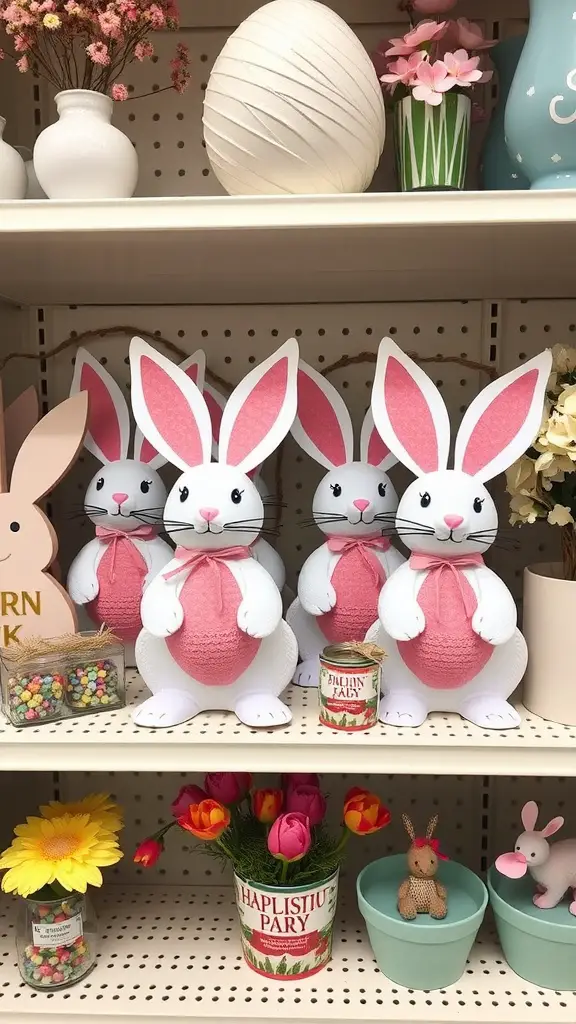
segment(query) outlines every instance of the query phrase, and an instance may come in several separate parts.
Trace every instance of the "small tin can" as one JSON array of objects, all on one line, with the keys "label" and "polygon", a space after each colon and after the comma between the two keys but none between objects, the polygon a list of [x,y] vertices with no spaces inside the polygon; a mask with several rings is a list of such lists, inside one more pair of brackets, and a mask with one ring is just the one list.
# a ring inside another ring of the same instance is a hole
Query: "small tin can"
[{"label": "small tin can", "polygon": [[319,718],[321,723],[332,729],[347,731],[365,730],[375,725],[378,717],[381,671],[380,663],[368,657],[352,645],[340,644],[326,647],[320,657],[319,702]]}]

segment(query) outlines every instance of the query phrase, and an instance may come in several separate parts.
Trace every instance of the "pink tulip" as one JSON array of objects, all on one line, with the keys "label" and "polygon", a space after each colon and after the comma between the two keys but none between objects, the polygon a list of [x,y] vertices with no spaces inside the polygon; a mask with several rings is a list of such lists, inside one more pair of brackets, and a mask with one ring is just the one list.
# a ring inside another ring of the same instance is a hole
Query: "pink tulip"
[{"label": "pink tulip", "polygon": [[311,836],[309,820],[304,814],[297,812],[290,812],[279,816],[273,824],[268,835],[268,849],[273,857],[282,861],[289,863],[301,860],[309,850],[311,845]]},{"label": "pink tulip", "polygon": [[304,815],[309,821],[310,826],[318,825],[324,818],[326,811],[326,801],[322,793],[316,786],[308,785],[298,785],[288,790],[286,801],[286,808],[288,812],[297,812]]},{"label": "pink tulip", "polygon": [[413,90],[413,95],[415,99],[433,106],[441,105],[443,95],[457,84],[455,79],[450,77],[446,67],[442,61],[437,61],[433,64],[423,62],[417,70],[417,84]]},{"label": "pink tulip", "polygon": [[424,15],[431,16],[443,14],[453,8],[459,0],[413,0],[413,9],[419,13]]},{"label": "pink tulip", "polygon": [[319,776],[314,773],[286,773],[281,775],[281,784],[283,789],[287,791],[297,786],[304,785],[319,787]]},{"label": "pink tulip", "polygon": [[386,52],[386,56],[408,56],[425,44],[442,38],[445,33],[449,22],[422,21],[412,29],[402,38],[394,38],[390,40],[391,46]]},{"label": "pink tulip", "polygon": [[215,772],[205,775],[205,785],[208,795],[214,800],[227,806],[238,803],[247,795],[252,783],[251,773]]},{"label": "pink tulip", "polygon": [[171,812],[174,818],[178,818],[186,814],[191,804],[198,804],[206,799],[207,794],[199,786],[193,785],[188,785],[181,788],[176,798],[171,805]]},{"label": "pink tulip", "polygon": [[459,18],[456,22],[452,23],[450,30],[450,34],[455,33],[458,44],[468,50],[472,51],[476,51],[488,49],[496,45],[497,40],[486,39],[483,34],[481,27],[476,23],[471,22],[465,18]]},{"label": "pink tulip", "polygon": [[477,69],[480,62],[480,57],[476,56],[471,58],[465,49],[460,49],[453,53],[448,52],[444,55],[443,62],[450,76],[458,86],[467,87],[481,80],[483,72]]},{"label": "pink tulip", "polygon": [[413,84],[415,79],[418,68],[427,55],[424,51],[417,51],[408,58],[400,57],[394,62],[390,62],[387,74],[383,74],[380,79],[383,83],[391,85],[394,87],[400,83],[409,86]]}]

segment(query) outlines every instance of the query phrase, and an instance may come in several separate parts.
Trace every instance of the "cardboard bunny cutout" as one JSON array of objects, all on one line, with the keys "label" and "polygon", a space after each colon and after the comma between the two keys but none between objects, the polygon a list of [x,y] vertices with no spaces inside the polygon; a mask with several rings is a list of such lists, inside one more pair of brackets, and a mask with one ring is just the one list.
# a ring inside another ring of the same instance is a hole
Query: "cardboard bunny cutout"
[{"label": "cardboard bunny cutout", "polygon": [[[281,557],[272,545],[262,537],[258,537],[251,547],[252,554],[271,576],[281,593],[285,585],[286,577],[285,567]],[[203,395],[210,414],[213,441],[212,452],[214,460],[218,462],[218,448],[221,422],[226,404],[226,398],[214,387],[205,382],[203,390]],[[260,472],[261,467],[257,467],[254,471],[249,474],[265,504],[269,494],[269,489]]]},{"label": "cardboard bunny cutout", "polygon": [[427,375],[387,337],[380,344],[372,398],[373,419],[384,442],[417,477],[402,496],[396,518],[396,531],[413,554],[384,586],[379,601],[379,622],[368,635],[387,651],[380,716],[383,722],[405,727],[421,725],[430,711],[456,712],[482,728],[504,729],[519,726],[519,716],[507,700],[523,677],[527,662],[526,642],[517,628],[516,604],[502,580],[484,564],[483,556],[497,537],[498,521],[495,505],[484,483],[509,467],[532,443],[541,421],[545,391],[551,367],[551,355],[548,350],[487,386],[472,402],[463,419],[455,445],[455,469],[447,470],[450,437],[448,414],[440,393]]},{"label": "cardboard bunny cutout", "polygon": [[553,818],[542,830],[536,830],[538,815],[538,805],[533,801],[528,801],[522,809],[521,816],[525,831],[520,834],[514,845],[514,852],[506,853],[496,859],[495,866],[500,873],[511,879],[522,878],[528,871],[539,888],[533,899],[533,903],[540,909],[551,909],[557,906],[570,889],[573,894],[569,908],[570,913],[576,916],[576,839],[567,839],[550,845],[547,840],[561,829],[565,820],[561,816]]},{"label": "cardboard bunny cutout", "polygon": [[267,727],[288,723],[292,714],[278,698],[292,677],[297,659],[297,645],[293,633],[283,620],[280,594],[270,575],[249,552],[262,526],[264,510],[260,494],[248,474],[275,450],[289,430],[296,411],[297,342],[292,338],[242,380],[227,401],[220,425],[218,463],[212,462],[212,426],[207,405],[199,389],[182,370],[158,354],[141,339],[134,338],[130,350],[133,410],[139,427],[154,447],[183,472],[170,493],[165,507],[165,529],[178,545],[172,561],[156,576],[144,594],[141,607],[143,627],[136,644],[137,666],[153,695],[134,711],[134,722],[148,727],[166,727],[181,723],[208,709],[231,710],[247,725]]},{"label": "cardboard bunny cutout", "polygon": [[350,641],[361,641],[376,618],[380,591],[385,581],[404,560],[383,534],[392,525],[399,499],[385,471],[398,461],[384,445],[375,429],[371,411],[366,412],[360,439],[360,461],[354,461],[354,442],[352,421],[340,393],[320,374],[301,360],[298,373],[298,412],[291,432],[301,448],[328,471],[318,486],[313,499],[313,519],[327,540],[306,559],[299,576],[297,597],[289,609],[287,619],[297,637],[301,661],[293,681],[302,686],[319,686],[319,654],[327,645]]},{"label": "cardboard bunny cutout", "polygon": [[[78,606],[85,606],[90,619],[98,626],[105,622],[126,644],[126,663],[134,666],[134,643],[141,629],[140,606],[143,588],[172,558],[172,548],[157,535],[166,499],[166,487],[156,470],[166,462],[137,429],[134,434],[133,458],[129,458],[130,436],[130,418],[128,404],[119,385],[99,361],[83,348],[77,350],[71,393],[87,392],[89,400],[88,429],[84,446],[102,463],[87,487],[83,510],[95,526],[95,537],[83,547],[71,565],[67,582],[69,594]],[[183,369],[202,386],[204,371],[204,354],[198,351],[183,363]]]},{"label": "cardboard bunny cutout", "polygon": [[[54,561],[58,550],[56,533],[37,503],[57,485],[77,457],[83,441],[87,415],[87,395],[77,395],[58,405],[37,422],[37,401],[28,390],[0,418],[8,440],[0,444],[0,534],[2,538],[0,554],[0,646],[6,647],[30,636],[54,637],[78,629],[75,610],[65,590],[47,571]],[[9,491],[6,486],[7,461],[13,461]],[[23,440],[16,453],[14,441],[17,437]]]}]

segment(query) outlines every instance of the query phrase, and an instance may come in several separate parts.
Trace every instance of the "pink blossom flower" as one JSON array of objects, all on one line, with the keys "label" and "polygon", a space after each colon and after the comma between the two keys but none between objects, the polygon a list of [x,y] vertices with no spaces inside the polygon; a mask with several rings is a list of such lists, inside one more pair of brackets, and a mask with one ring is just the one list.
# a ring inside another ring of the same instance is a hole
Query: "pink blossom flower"
[{"label": "pink blossom flower", "polygon": [[448,22],[422,21],[412,29],[402,38],[394,38],[390,40],[391,46],[386,52],[386,56],[408,56],[425,44],[440,39],[445,34]]},{"label": "pink blossom flower", "polygon": [[458,0],[413,0],[413,6],[414,10],[423,15],[434,15],[443,14],[453,8],[456,4]]},{"label": "pink blossom flower", "polygon": [[413,90],[413,95],[415,99],[436,107],[441,104],[443,95],[457,84],[456,80],[448,75],[448,71],[443,61],[438,60],[434,63],[423,62],[419,67],[416,76],[417,84]]},{"label": "pink blossom flower", "polygon": [[117,40],[121,35],[121,20],[119,16],[112,11],[108,10],[98,15],[98,20],[101,32],[104,35]]},{"label": "pink blossom flower", "polygon": [[118,7],[120,12],[127,20],[133,22],[138,20],[138,10],[134,0],[120,0]]},{"label": "pink blossom flower", "polygon": [[459,49],[453,53],[449,52],[445,53],[443,61],[450,77],[455,80],[455,84],[461,87],[467,87],[479,81],[482,77],[482,73],[478,68],[480,61],[480,57],[470,57],[468,53],[465,49]]},{"label": "pink blossom flower", "polygon": [[394,86],[393,88],[400,83],[409,86],[413,84],[418,68],[422,62],[427,56],[425,51],[417,51],[408,58],[400,57],[394,62],[390,62],[388,73],[381,76],[380,80],[384,83]]},{"label": "pink blossom flower", "polygon": [[252,785],[252,777],[250,773],[242,772],[212,772],[205,775],[205,788],[209,797],[227,806],[241,802],[246,796]]},{"label": "pink blossom flower", "polygon": [[14,47],[15,51],[21,53],[26,51],[30,48],[31,42],[30,38],[23,34],[18,34],[14,36]]},{"label": "pink blossom flower", "polygon": [[30,67],[29,60],[27,55],[23,55],[16,63],[17,68],[20,73],[24,73],[28,71]]},{"label": "pink blossom flower", "polygon": [[496,44],[497,40],[486,39],[479,24],[471,22],[465,18],[459,18],[456,22],[452,23],[450,30],[450,35],[455,34],[457,42],[460,46],[472,51],[476,51],[488,49],[492,47]]},{"label": "pink blossom flower", "polygon": [[128,88],[123,83],[117,83],[112,86],[111,95],[112,99],[118,102],[123,102],[127,100],[129,95]]},{"label": "pink blossom flower", "polygon": [[273,824],[268,835],[267,845],[270,853],[277,859],[291,863],[301,860],[306,854],[310,848],[312,840],[309,819],[303,814],[296,811],[278,816]]},{"label": "pink blossom flower", "polygon": [[161,7],[157,4],[152,4],[145,13],[145,17],[149,20],[154,29],[159,29],[164,27],[166,20],[165,14]]},{"label": "pink blossom flower", "polygon": [[135,58],[140,62],[154,55],[154,48],[151,42],[147,41],[143,41],[136,44],[134,51]]},{"label": "pink blossom flower", "polygon": [[85,48],[88,55],[95,64],[106,66],[110,64],[110,56],[107,45],[102,41],[97,41],[90,44]]}]

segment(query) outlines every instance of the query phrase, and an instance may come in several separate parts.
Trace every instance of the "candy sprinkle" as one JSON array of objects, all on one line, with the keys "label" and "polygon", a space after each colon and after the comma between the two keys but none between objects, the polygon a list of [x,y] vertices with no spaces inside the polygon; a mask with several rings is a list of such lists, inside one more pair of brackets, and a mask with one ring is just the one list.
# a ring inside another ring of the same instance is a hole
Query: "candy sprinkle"
[{"label": "candy sprinkle", "polygon": [[120,703],[118,669],[114,661],[106,659],[80,666],[75,666],[68,671],[68,678],[66,690],[66,700],[69,706],[79,711],[89,711],[99,709],[103,706],[111,709]]},{"label": "candy sprinkle", "polygon": [[8,681],[8,711],[10,719],[14,725],[18,726],[36,723],[40,720],[60,718],[63,712],[63,701],[64,691],[67,681],[62,674],[56,672],[42,676],[31,673],[11,676]]}]

